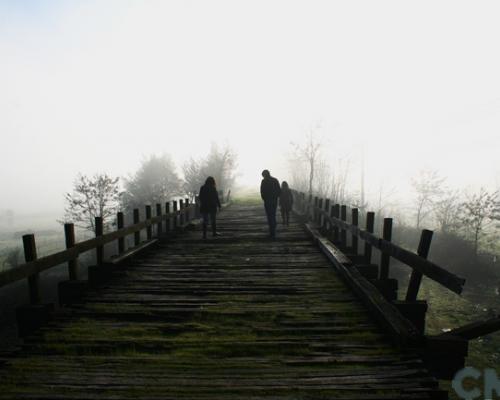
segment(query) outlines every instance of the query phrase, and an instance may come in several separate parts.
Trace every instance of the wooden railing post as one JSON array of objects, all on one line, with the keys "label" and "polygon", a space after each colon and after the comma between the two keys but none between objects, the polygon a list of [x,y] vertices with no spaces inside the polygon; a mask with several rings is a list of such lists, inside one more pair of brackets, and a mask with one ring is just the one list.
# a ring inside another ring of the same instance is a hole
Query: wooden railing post
[{"label": "wooden railing post", "polygon": [[[173,213],[175,214],[177,213],[178,209],[178,204],[176,200],[174,200],[173,203]],[[175,215],[173,218],[173,230],[175,231],[177,227],[177,215]]]},{"label": "wooden railing post", "polygon": [[[406,297],[406,301],[416,301],[422,278],[423,274],[413,269],[410,279],[407,291]],[[417,252],[418,255],[426,259],[427,259],[429,252],[433,234],[433,231],[427,230],[423,230],[421,234],[420,240]]]},{"label": "wooden railing post", "polygon": [[[339,219],[340,217],[340,206],[339,204],[335,204],[333,207],[332,214],[333,217]],[[339,241],[339,228],[336,226],[334,226],[333,229],[333,241],[334,243],[338,243]]]},{"label": "wooden railing post", "polygon": [[[145,217],[148,222],[152,217],[152,210],[151,205],[146,205],[145,208]],[[151,240],[152,238],[152,225],[148,225],[146,229],[146,236],[147,240]]]},{"label": "wooden railing post", "polygon": [[[99,216],[95,218],[95,238],[99,237],[103,235],[103,218]],[[96,263],[99,267],[103,264],[104,254],[104,247],[105,246],[101,245],[96,247]]]},{"label": "wooden railing post", "polygon": [[317,208],[318,206],[317,214],[317,218],[316,223],[321,227],[322,227],[323,221],[323,217],[320,211],[323,209],[323,198],[319,198]]},{"label": "wooden railing post", "polygon": [[[366,217],[366,231],[370,233],[374,233],[374,229],[375,213],[373,212],[367,212]],[[364,251],[364,256],[366,265],[367,264],[371,264],[372,250],[372,246],[367,242],[365,242]]]},{"label": "wooden railing post", "polygon": [[[325,201],[325,205],[324,210],[327,214],[327,216],[330,211],[330,199],[326,199]],[[326,229],[329,229],[330,225],[331,224],[327,223],[327,219],[325,218],[324,217],[322,228],[326,230]],[[327,227],[328,224],[328,228]]]},{"label": "wooden railing post", "polygon": [[199,196],[196,196],[195,199],[195,218],[200,218],[200,203]]},{"label": "wooden railing post", "polygon": [[[23,244],[25,261],[28,262],[35,261],[37,258],[37,252],[36,247],[35,238],[34,234],[27,234],[22,236]],[[35,305],[40,304],[41,300],[39,284],[39,273],[34,273],[28,277],[29,290],[29,294],[30,304]]]},{"label": "wooden railing post", "polygon": [[185,221],[187,224],[190,220],[189,198],[186,198],[185,201],[185,210],[186,208],[185,217]]},{"label": "wooden railing post", "polygon": [[180,221],[179,223],[181,227],[184,225],[184,219],[185,221],[184,214],[184,200],[180,198],[179,203],[180,214],[179,221]]},{"label": "wooden railing post", "polygon": [[[159,238],[162,234],[162,228],[163,224],[161,218],[160,220],[157,224],[157,237]],[[157,203],[156,206],[156,215],[157,217],[161,217],[162,215],[162,208],[161,204]]]},{"label": "wooden railing post", "polygon": [[167,202],[165,204],[165,213],[167,217],[166,219],[165,230],[166,234],[168,234],[170,230],[171,226],[171,222],[169,217],[170,211],[170,204],[171,203]]},{"label": "wooden railing post", "polygon": [[[340,238],[341,246],[346,247],[347,245],[347,234],[346,230],[342,228],[340,232]],[[340,219],[344,222],[346,222],[347,218],[347,206],[345,205],[341,205],[341,217]]]},{"label": "wooden railing post", "polygon": [[[117,230],[123,229],[124,227],[124,216],[123,212],[118,212],[117,215]],[[122,238],[118,238],[118,254],[122,254],[125,250],[125,237],[120,237]]]},{"label": "wooden railing post", "polygon": [[[75,232],[73,223],[65,223],[64,225],[65,241],[66,249],[69,249],[75,246]],[[68,270],[69,280],[78,280],[77,273],[77,258],[68,261]]]},{"label": "wooden railing post", "polygon": [[[133,210],[133,223],[134,225],[139,223],[140,221],[140,217],[139,208],[138,210],[137,208]],[[134,233],[134,245],[137,246],[140,244],[140,230]]]},{"label": "wooden railing post", "polygon": [[[351,210],[351,219],[352,225],[357,227],[359,222],[358,223],[359,215],[359,211],[356,207]],[[352,236],[352,253],[355,255],[359,254],[358,253],[358,236],[354,234]]]},{"label": "wooden railing post", "polygon": [[[380,267],[380,280],[384,280],[389,278],[389,274],[390,256],[387,254],[382,252],[381,256]],[[392,225],[393,221],[392,218],[384,218],[383,229],[383,239],[389,242],[392,240]]]},{"label": "wooden railing post", "polygon": [[314,198],[313,207],[312,221],[315,223],[317,222],[317,218],[318,212],[317,214],[318,201],[319,201],[318,197],[315,196]]}]

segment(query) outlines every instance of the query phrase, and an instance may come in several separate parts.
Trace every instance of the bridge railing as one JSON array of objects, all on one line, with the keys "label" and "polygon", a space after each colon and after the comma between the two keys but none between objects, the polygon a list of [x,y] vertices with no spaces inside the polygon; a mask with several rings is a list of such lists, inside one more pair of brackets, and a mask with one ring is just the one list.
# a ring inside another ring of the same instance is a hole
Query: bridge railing
[{"label": "bridge railing", "polygon": [[[0,272],[0,288],[20,280],[28,279],[30,305],[36,305],[41,303],[39,273],[67,262],[68,266],[68,273],[70,281],[78,280],[77,267],[78,255],[94,249],[96,253],[96,265],[99,269],[104,263],[104,245],[117,240],[117,254],[108,261],[113,263],[145,247],[154,240],[153,235],[153,226],[156,226],[157,237],[188,223],[194,218],[199,217],[199,208],[197,203],[191,205],[188,199],[172,202],[172,211],[170,207],[170,202],[165,203],[165,213],[161,204],[156,204],[156,216],[152,217],[152,209],[150,205],[145,206],[146,219],[141,222],[139,209],[133,209],[133,225],[124,227],[124,212],[118,212],[116,216],[116,230],[108,233],[104,233],[103,218],[95,217],[95,238],[75,243],[75,231],[73,223],[64,224],[66,249],[44,257],[38,258],[34,233],[22,236],[25,259],[25,263],[13,268]],[[134,246],[126,250],[125,237],[134,234]],[[146,241],[141,243],[141,234],[142,230],[146,230]]]},{"label": "bridge railing", "polygon": [[356,207],[351,210],[351,223],[347,222],[347,206],[336,204],[330,206],[330,201],[315,197],[306,201],[305,193],[295,192],[295,198],[302,211],[310,215],[312,220],[330,233],[334,242],[338,242],[342,246],[347,246],[347,233],[351,233],[351,251],[358,255],[358,238],[364,241],[365,245],[362,255],[367,263],[371,262],[372,247],[378,249],[382,255],[379,279],[389,279],[389,262],[391,257],[413,269],[406,295],[406,301],[416,300],[423,275],[460,295],[466,280],[454,274],[427,259],[430,248],[433,232],[429,230],[422,230],[417,253],[412,252],[391,242],[392,232],[392,218],[384,218],[383,231],[383,237],[378,237],[373,232],[374,228],[375,212],[366,212],[366,229],[360,228],[358,224],[359,216],[359,211]]},{"label": "bridge railing", "polygon": [[[392,218],[384,218],[382,238],[374,234],[375,216],[374,212],[367,212],[365,220],[365,229],[359,228],[359,210],[352,207],[350,222],[347,221],[347,205],[331,204],[331,200],[308,196],[301,192],[293,191],[295,211],[316,227],[308,230],[316,237],[320,246],[358,295],[373,312],[374,316],[383,324],[396,342],[402,345],[417,346],[428,366],[436,376],[445,379],[451,379],[456,371],[463,368],[468,349],[468,341],[493,332],[500,330],[500,316],[468,324],[434,336],[425,336],[425,317],[427,309],[427,301],[417,299],[423,275],[458,294],[462,292],[465,280],[430,261],[427,258],[430,248],[433,231],[422,230],[417,253],[412,252],[392,243]],[[389,270],[391,257],[411,268],[411,275],[404,300],[397,300],[398,280],[389,278]],[[373,248],[379,249],[381,255],[379,265],[371,263]],[[359,252],[359,239],[364,241],[364,249]]]}]

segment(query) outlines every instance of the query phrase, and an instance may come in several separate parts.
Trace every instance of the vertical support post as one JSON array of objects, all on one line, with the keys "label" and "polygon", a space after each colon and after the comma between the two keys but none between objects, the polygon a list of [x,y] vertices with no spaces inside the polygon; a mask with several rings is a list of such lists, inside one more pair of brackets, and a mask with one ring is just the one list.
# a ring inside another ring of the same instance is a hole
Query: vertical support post
[{"label": "vertical support post", "polygon": [[[118,212],[117,215],[117,230],[123,229],[124,227],[124,216],[123,212]],[[118,253],[121,254],[125,251],[125,237],[120,237],[122,238],[118,238]]]},{"label": "vertical support post", "polygon": [[[325,201],[325,205],[324,210],[327,214],[327,216],[330,211],[330,199],[326,199]],[[324,218],[322,227],[326,230],[328,224],[328,230],[330,226],[329,222],[327,225],[327,220],[328,219]]]},{"label": "vertical support post", "polygon": [[[65,241],[66,249],[69,249],[75,246],[75,232],[73,223],[65,223],[64,225]],[[77,273],[77,258],[68,261],[68,270],[69,280],[78,280]]]},{"label": "vertical support post", "polygon": [[171,222],[169,217],[170,211],[170,204],[171,203],[167,202],[165,204],[165,212],[167,217],[166,219],[165,230],[167,234],[169,233],[171,225]]},{"label": "vertical support post", "polygon": [[[374,233],[374,229],[375,213],[373,212],[367,212],[366,219],[366,231],[370,233]],[[372,247],[369,243],[365,242],[364,251],[364,256],[366,265],[367,264],[371,264],[372,251]]]},{"label": "vertical support post", "polygon": [[189,202],[189,198],[186,198],[185,201],[185,221],[187,224],[190,220],[190,211],[189,206],[190,206]]},{"label": "vertical support post", "polygon": [[[357,208],[353,208],[351,212],[351,219],[352,225],[357,227],[359,223],[359,211]],[[354,255],[358,255],[358,239],[357,235],[353,234],[351,240],[352,238],[352,251]]]},{"label": "vertical support post", "polygon": [[321,212],[321,211],[323,208],[323,198],[319,198],[317,208],[318,206],[317,215],[317,219],[316,221],[321,228],[323,222],[323,218]]},{"label": "vertical support post", "polygon": [[195,199],[195,218],[198,219],[200,218],[200,203],[199,196],[196,196]]},{"label": "vertical support post", "polygon": [[[34,234],[28,234],[22,236],[24,251],[25,262],[35,261],[37,258],[37,252],[36,247],[35,238]],[[30,304],[35,305],[40,304],[41,298],[40,294],[39,281],[39,273],[34,273],[28,277],[29,291]]]},{"label": "vertical support post", "polygon": [[[346,247],[347,245],[347,233],[345,229],[341,228],[340,235],[340,241],[342,246]],[[346,222],[347,218],[347,206],[345,205],[341,205],[341,220],[344,222]]]},{"label": "vertical support post", "polygon": [[[389,278],[389,274],[390,256],[387,254],[383,253],[381,254],[380,271],[380,279],[385,280]],[[392,225],[393,221],[392,218],[384,218],[383,229],[383,239],[390,242],[392,239]]]},{"label": "vertical support post", "polygon": [[[333,217],[339,219],[340,217],[340,206],[339,204],[335,204],[333,207],[332,214]],[[336,226],[334,226],[333,231],[333,240],[336,244],[339,240],[339,228]]]},{"label": "vertical support post", "polygon": [[[101,217],[95,217],[95,234],[96,238],[102,236],[103,234],[103,218]],[[99,267],[103,264],[104,252],[104,245],[100,245],[96,247],[96,263]]]},{"label": "vertical support post", "polygon": [[[415,270],[413,270],[410,279],[407,291],[406,297],[406,301],[416,301],[422,278],[422,273]],[[426,259],[428,256],[433,235],[433,231],[427,230],[423,230],[421,233],[420,240],[417,252],[418,255]]]},{"label": "vertical support post", "polygon": [[175,214],[173,218],[173,227],[174,231],[176,230],[177,226],[177,214],[176,216],[178,209],[178,205],[177,201],[173,201],[173,213]]},{"label": "vertical support post", "polygon": [[184,207],[184,200],[182,199],[179,200],[180,217],[179,218],[181,228],[184,224]]},{"label": "vertical support post", "polygon": [[313,209],[312,220],[313,222],[317,222],[317,213],[318,201],[318,197],[315,196],[314,198]]},{"label": "vertical support post", "polygon": [[[152,215],[152,210],[151,205],[146,205],[145,208],[145,217],[148,222],[151,219]],[[148,225],[146,229],[147,236],[147,240],[151,240],[152,238],[152,225]]]},{"label": "vertical support post", "polygon": [[[140,218],[139,209],[137,209],[137,208],[133,210],[133,223],[134,225],[139,223],[140,222]],[[140,230],[136,232],[134,232],[134,245],[137,246],[140,244]]]},{"label": "vertical support post", "polygon": [[[162,234],[163,228],[163,224],[161,218],[157,224],[157,237],[160,237]],[[156,206],[156,215],[157,217],[161,217],[162,215],[162,208],[161,204],[157,203]]]}]

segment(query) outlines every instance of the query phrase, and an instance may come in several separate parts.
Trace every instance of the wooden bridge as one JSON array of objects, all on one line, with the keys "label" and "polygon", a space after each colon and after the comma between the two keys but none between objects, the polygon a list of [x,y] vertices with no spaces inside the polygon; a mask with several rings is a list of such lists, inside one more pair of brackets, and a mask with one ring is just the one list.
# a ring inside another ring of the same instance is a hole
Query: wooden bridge
[{"label": "wooden bridge", "polygon": [[[347,208],[295,193],[297,210],[290,227],[278,226],[278,240],[269,241],[262,205],[229,205],[219,216],[219,229],[223,236],[204,241],[193,223],[197,208],[185,202],[164,213],[161,206],[157,206],[157,216],[151,217],[151,207],[146,208],[147,219],[141,222],[136,211],[133,225],[123,228],[123,215],[118,215],[118,231],[103,234],[101,220],[97,219],[97,234],[95,239],[75,244],[72,225],[65,226],[68,250],[38,260],[33,235],[24,236],[26,264],[0,275],[0,286],[25,278],[29,278],[31,303],[17,310],[20,333],[25,338],[21,349],[0,360],[0,399],[218,399],[446,399],[447,393],[439,389],[437,378],[449,378],[463,365],[467,350],[467,340],[498,329],[498,319],[470,325],[440,336],[428,337],[424,335],[425,302],[416,300],[420,279],[425,275],[460,293],[464,281],[426,260],[431,234],[424,232],[417,255],[390,243],[390,221],[386,219],[383,239],[373,235],[373,214],[367,214],[365,230],[358,227],[358,211],[352,210],[352,223],[346,223]],[[64,305],[54,313],[52,306],[42,303],[38,290],[38,273],[67,261],[71,280],[59,284],[60,302]],[[390,256],[411,265],[413,274],[405,301],[396,301],[397,282],[388,277]],[[77,280],[76,263],[79,253],[96,249],[97,265],[89,268],[89,282]],[[104,260],[103,245],[117,241],[118,256]],[[373,246],[383,252],[380,268],[371,262]],[[134,247],[126,251],[124,237],[134,235]],[[358,239],[365,241],[363,251],[358,251]],[[141,242],[140,231],[146,229],[146,240]]]}]

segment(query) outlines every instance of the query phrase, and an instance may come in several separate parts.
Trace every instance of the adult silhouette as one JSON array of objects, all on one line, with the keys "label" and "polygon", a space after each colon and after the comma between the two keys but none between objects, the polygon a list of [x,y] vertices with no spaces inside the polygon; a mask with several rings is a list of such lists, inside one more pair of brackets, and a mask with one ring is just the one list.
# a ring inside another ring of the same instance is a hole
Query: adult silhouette
[{"label": "adult silhouette", "polygon": [[281,192],[279,200],[281,214],[282,216],[283,225],[289,225],[290,212],[291,212],[293,205],[293,195],[291,191],[287,182],[283,180],[281,187]]},{"label": "adult silhouette", "polygon": [[264,202],[265,210],[269,227],[270,237],[274,239],[276,235],[276,212],[279,198],[281,191],[280,185],[278,180],[272,176],[268,170],[264,170],[262,173],[263,180],[262,180],[260,189],[261,197]]},{"label": "adult silhouette", "polygon": [[207,233],[207,227],[209,219],[211,224],[212,232],[213,236],[219,236],[216,230],[216,217],[217,209],[220,210],[221,206],[218,194],[216,187],[216,183],[213,177],[209,176],[206,180],[204,185],[200,189],[199,194],[200,208],[200,212],[203,217],[203,238],[206,239]]}]

